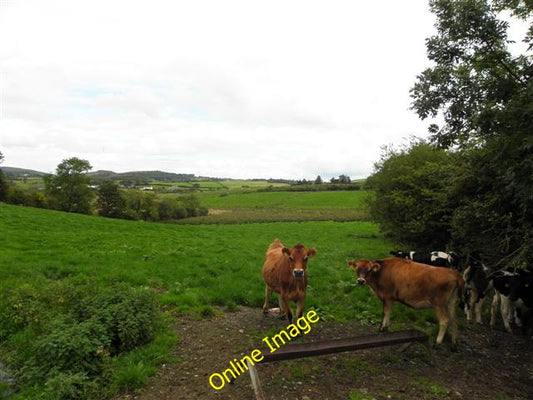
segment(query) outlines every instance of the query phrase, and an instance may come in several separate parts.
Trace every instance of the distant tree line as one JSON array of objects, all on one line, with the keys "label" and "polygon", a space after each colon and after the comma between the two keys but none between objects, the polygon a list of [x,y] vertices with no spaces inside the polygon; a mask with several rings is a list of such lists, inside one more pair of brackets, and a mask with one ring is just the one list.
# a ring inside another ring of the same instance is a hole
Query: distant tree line
[{"label": "distant tree line", "polygon": [[0,200],[10,204],[30,206],[84,214],[94,214],[106,217],[135,220],[162,221],[207,215],[207,209],[201,206],[197,197],[192,194],[181,196],[159,196],[154,193],[135,190],[122,190],[117,183],[111,180],[103,181],[98,185],[91,185],[91,179],[88,173],[92,168],[88,161],[73,157],[62,161],[57,167],[55,174],[48,174],[43,177],[44,185],[44,190],[29,189],[16,185],[10,185],[0,169]]},{"label": "distant tree line", "polygon": [[[337,191],[360,190],[362,186],[358,183],[353,183],[348,175],[340,175],[338,178],[334,177],[330,179],[330,183],[324,183],[320,175],[313,181],[304,179],[290,182],[289,186],[274,186],[272,185],[262,189],[258,189],[258,191],[266,192],[273,191],[289,191],[293,192],[312,191]],[[282,181],[277,183],[283,183]]]},{"label": "distant tree line", "polygon": [[361,184],[357,183],[343,184],[325,183],[317,185],[313,183],[309,183],[303,184],[287,186],[269,186],[265,188],[259,189],[256,191],[265,192],[277,191],[279,192],[283,191],[294,192],[307,192],[330,191],[354,191],[361,190],[362,188]]}]

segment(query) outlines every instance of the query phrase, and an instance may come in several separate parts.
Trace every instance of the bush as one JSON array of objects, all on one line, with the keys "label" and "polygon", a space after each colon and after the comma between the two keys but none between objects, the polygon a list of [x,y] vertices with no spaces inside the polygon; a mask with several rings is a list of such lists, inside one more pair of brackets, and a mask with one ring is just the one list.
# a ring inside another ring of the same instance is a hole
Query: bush
[{"label": "bush", "polygon": [[19,286],[0,295],[0,337],[4,342],[0,348],[0,356],[19,379],[17,384],[24,391],[40,387],[39,396],[44,399],[88,399],[101,397],[112,380],[112,371],[115,358],[152,341],[161,326],[161,314],[153,290],[130,288],[124,284],[115,284],[105,288],[98,288],[97,283],[89,279],[74,278],[69,280],[55,281],[40,279]]}]

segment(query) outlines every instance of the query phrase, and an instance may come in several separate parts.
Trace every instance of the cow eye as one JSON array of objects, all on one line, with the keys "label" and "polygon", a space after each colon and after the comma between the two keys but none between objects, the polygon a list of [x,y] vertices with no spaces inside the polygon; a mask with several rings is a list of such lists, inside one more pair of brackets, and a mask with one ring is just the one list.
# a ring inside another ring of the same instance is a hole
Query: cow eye
[{"label": "cow eye", "polygon": [[294,257],[292,255],[290,256],[289,257],[290,261],[294,261]]},{"label": "cow eye", "polygon": [[305,256],[304,259],[305,262],[307,262],[308,258],[308,256]]}]

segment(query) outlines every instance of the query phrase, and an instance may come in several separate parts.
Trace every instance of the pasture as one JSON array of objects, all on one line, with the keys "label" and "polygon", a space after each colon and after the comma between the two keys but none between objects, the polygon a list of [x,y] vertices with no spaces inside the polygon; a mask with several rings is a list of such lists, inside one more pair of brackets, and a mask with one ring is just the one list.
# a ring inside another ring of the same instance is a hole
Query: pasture
[{"label": "pasture", "polygon": [[208,192],[196,193],[201,205],[209,209],[209,214],[204,217],[180,220],[179,223],[191,224],[196,223],[223,223],[280,222],[327,221],[345,222],[350,221],[366,221],[368,217],[365,206],[365,199],[372,194],[365,191],[335,191],[313,192],[290,192],[286,191],[274,192],[262,192],[247,190],[243,191],[228,191],[221,193]]},{"label": "pasture", "polygon": [[[346,265],[347,258],[362,256],[377,257],[386,254],[391,246],[379,236],[375,225],[366,221],[354,222],[256,223],[221,225],[177,225],[118,220],[0,204],[0,290],[2,301],[0,316],[0,359],[10,361],[20,368],[29,368],[27,360],[37,360],[35,353],[64,331],[73,317],[69,310],[81,308],[77,302],[90,302],[91,294],[105,298],[127,286],[133,290],[152,293],[166,315],[152,344],[103,361],[97,358],[98,363],[112,371],[114,378],[99,384],[108,386],[102,393],[131,390],[146,383],[147,376],[154,373],[156,365],[166,361],[174,338],[168,328],[176,315],[194,315],[200,318],[212,316],[244,306],[260,309],[263,299],[264,288],[261,276],[261,266],[267,246],[276,236],[289,246],[299,242],[317,248],[319,254],[309,266],[310,285],[306,307],[315,307],[327,320],[344,320],[365,317],[370,323],[379,317],[379,305],[368,294],[354,290],[353,278]],[[57,396],[47,392],[55,381],[57,386],[76,388],[89,381],[74,370],[74,375],[57,375],[40,377],[36,371],[27,381],[31,386],[19,393],[21,397],[45,398]],[[90,350],[82,340],[86,333],[69,331],[65,346],[78,342],[84,349],[88,364],[101,345]],[[35,361],[30,367],[38,370]]]},{"label": "pasture", "polygon": [[116,220],[37,209],[0,205],[0,229],[4,233],[0,251],[2,262],[0,269],[0,281],[3,289],[31,280],[36,276],[53,280],[69,278],[79,275],[90,276],[104,285],[113,282],[124,282],[134,286],[147,286],[157,291],[161,302],[175,305],[185,312],[203,306],[245,305],[259,308],[262,300],[263,286],[260,273],[266,247],[278,236],[288,246],[300,242],[318,249],[318,255],[310,265],[311,287],[308,304],[326,310],[336,318],[350,318],[354,312],[344,309],[353,285],[353,278],[346,264],[346,259],[364,256],[374,258],[386,255],[391,245],[380,237],[376,225],[364,221],[343,223],[329,222],[284,223],[213,225],[178,225]]},{"label": "pasture", "polygon": [[[385,257],[394,246],[380,235],[376,224],[363,220],[343,222],[331,221],[268,222],[234,221],[230,224],[164,224],[118,220],[0,204],[0,361],[33,373],[18,382],[20,391],[13,395],[14,399],[62,399],[74,393],[81,398],[108,398],[124,391],[133,392],[148,384],[148,379],[164,364],[171,365],[179,380],[184,368],[198,368],[179,351],[196,351],[184,335],[192,331],[208,345],[196,350],[213,359],[213,335],[227,336],[225,350],[217,359],[221,363],[234,352],[244,351],[256,345],[265,334],[277,332],[282,321],[262,320],[261,309],[264,291],[261,268],[266,248],[276,237],[289,247],[298,242],[317,248],[318,255],[309,261],[309,286],[305,309],[315,309],[323,322],[321,335],[330,335],[328,327],[345,336],[364,328],[374,332],[381,319],[381,304],[366,287],[356,287],[353,273],[347,266],[348,259]],[[154,298],[160,311],[150,342],[119,354],[110,353],[101,342],[86,343],[85,321],[73,326],[69,309],[82,310],[88,303],[92,310],[101,298],[116,302],[115,293],[126,293],[125,303],[130,311],[125,321],[128,335],[139,333],[127,323],[146,314],[133,298]],[[364,192],[318,192],[314,193],[264,192],[222,196],[207,194],[200,199],[204,206],[232,210],[249,210],[254,203],[262,211],[293,213],[308,211],[311,219],[331,210],[340,214],[362,208]],[[95,362],[102,371],[102,376],[78,370],[79,365],[64,365],[38,376],[36,363],[38,351],[57,347],[69,355],[78,341],[89,367]],[[391,329],[418,328],[430,334],[433,340],[437,330],[436,319],[431,311],[415,311],[397,304],[393,308]],[[193,390],[204,384],[200,373],[198,382],[184,387]],[[293,365],[312,370],[315,361]],[[362,373],[365,365],[353,366]],[[273,296],[271,303],[273,308],[277,302]],[[293,379],[303,379],[296,372]],[[279,373],[272,369],[273,379]]]}]

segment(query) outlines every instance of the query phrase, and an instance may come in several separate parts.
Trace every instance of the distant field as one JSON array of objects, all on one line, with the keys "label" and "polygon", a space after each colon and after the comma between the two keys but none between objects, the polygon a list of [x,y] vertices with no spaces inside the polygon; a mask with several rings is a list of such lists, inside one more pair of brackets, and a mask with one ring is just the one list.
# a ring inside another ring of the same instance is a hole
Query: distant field
[{"label": "distant field", "polygon": [[333,191],[329,192],[263,192],[231,193],[227,194],[205,193],[199,194],[198,196],[203,206],[210,208],[272,208],[295,209],[344,209],[361,208],[363,204],[363,199],[367,196],[367,192],[361,191]]},{"label": "distant field", "polygon": [[197,193],[198,197],[202,206],[209,209],[209,215],[197,218],[180,220],[179,223],[230,223],[292,221],[361,221],[369,219],[364,204],[365,199],[369,196],[368,192],[362,191],[301,192],[263,192],[251,191],[249,192],[210,193]]},{"label": "distant field", "polygon": [[159,188],[164,189],[177,188],[194,189],[201,192],[210,191],[220,191],[222,190],[227,191],[244,190],[266,188],[270,186],[277,187],[289,186],[285,184],[270,183],[265,180],[255,180],[251,181],[245,180],[215,180],[211,181],[207,180],[197,180],[189,182],[167,182],[153,181],[149,183],[156,189]]}]

